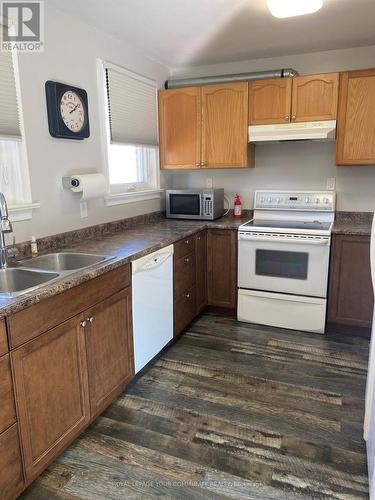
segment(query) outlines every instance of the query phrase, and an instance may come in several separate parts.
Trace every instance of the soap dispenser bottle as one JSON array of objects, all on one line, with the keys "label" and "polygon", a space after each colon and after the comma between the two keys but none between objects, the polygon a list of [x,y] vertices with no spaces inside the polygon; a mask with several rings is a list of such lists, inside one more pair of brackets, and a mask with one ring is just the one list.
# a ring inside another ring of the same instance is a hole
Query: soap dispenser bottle
[{"label": "soap dispenser bottle", "polygon": [[31,238],[31,253],[32,257],[34,257],[38,256],[38,250],[36,238],[37,237],[33,236]]}]

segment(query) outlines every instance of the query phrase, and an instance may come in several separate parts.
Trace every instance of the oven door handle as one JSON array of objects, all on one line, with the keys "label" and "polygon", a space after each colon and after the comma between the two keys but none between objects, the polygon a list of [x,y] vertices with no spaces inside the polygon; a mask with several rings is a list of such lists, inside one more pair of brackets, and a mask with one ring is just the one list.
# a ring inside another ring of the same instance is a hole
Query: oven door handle
[{"label": "oven door handle", "polygon": [[330,242],[330,238],[324,239],[304,239],[290,238],[268,237],[261,237],[249,236],[240,234],[239,240],[245,241],[262,242],[277,242],[299,244],[311,245],[322,246],[327,246]]}]

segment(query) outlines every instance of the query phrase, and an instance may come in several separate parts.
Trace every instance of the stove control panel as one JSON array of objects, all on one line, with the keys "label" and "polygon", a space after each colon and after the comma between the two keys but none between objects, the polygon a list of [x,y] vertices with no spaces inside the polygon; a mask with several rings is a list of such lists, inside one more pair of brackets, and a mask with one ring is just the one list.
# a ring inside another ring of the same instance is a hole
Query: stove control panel
[{"label": "stove control panel", "polygon": [[333,191],[256,191],[254,201],[254,209],[283,210],[315,211],[334,212],[335,210],[336,193]]}]

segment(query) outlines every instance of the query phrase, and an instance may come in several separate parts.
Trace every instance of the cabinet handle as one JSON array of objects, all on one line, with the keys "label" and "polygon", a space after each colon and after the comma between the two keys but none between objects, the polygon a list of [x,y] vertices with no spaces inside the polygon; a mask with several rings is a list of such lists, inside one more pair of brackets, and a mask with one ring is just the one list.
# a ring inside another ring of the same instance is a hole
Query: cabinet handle
[{"label": "cabinet handle", "polygon": [[190,299],[190,294],[188,293],[184,296],[188,299]]},{"label": "cabinet handle", "polygon": [[200,241],[201,239],[201,237],[199,236],[197,236],[197,241]]},{"label": "cabinet handle", "polygon": [[87,320],[84,320],[80,322],[80,326],[83,328],[85,328],[87,325]]},{"label": "cabinet handle", "polygon": [[196,162],[196,167],[200,168],[201,164],[199,161],[197,164]]},{"label": "cabinet handle", "polygon": [[91,324],[94,322],[94,317],[89,317],[88,320]]},{"label": "cabinet handle", "polygon": [[293,120],[291,121],[295,121],[296,120],[296,116],[294,114],[291,119]]},{"label": "cabinet handle", "polygon": [[202,167],[206,166],[205,165],[205,163],[203,160],[200,165]]},{"label": "cabinet handle", "polygon": [[184,241],[187,246],[189,244],[189,240],[186,240]]},{"label": "cabinet handle", "polygon": [[284,117],[285,122],[286,121],[289,121],[290,119],[290,118],[288,115]]},{"label": "cabinet handle", "polygon": [[189,263],[190,261],[189,257],[186,257],[185,260],[186,263]]}]

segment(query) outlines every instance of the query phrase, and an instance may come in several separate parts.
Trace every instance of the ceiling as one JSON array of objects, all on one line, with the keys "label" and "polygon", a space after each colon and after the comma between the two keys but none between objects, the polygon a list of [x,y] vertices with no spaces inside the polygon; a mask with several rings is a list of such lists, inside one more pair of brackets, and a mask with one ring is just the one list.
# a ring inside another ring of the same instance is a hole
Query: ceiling
[{"label": "ceiling", "polygon": [[375,44],[375,0],[325,0],[323,8],[315,14],[286,19],[277,19],[271,16],[266,5],[266,0],[63,0],[48,0],[58,8],[92,25],[119,39],[127,42],[154,59],[172,68],[201,65],[310,52]]}]

